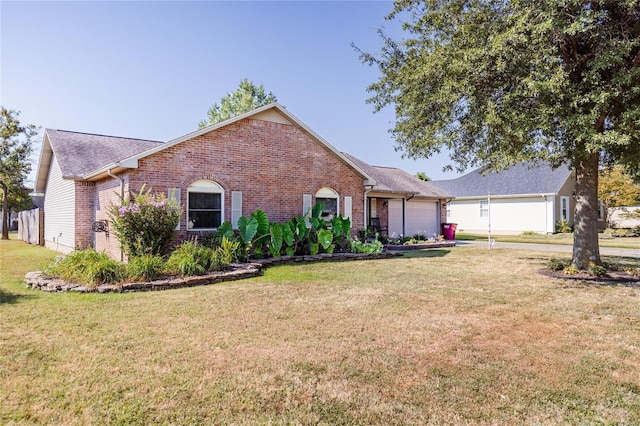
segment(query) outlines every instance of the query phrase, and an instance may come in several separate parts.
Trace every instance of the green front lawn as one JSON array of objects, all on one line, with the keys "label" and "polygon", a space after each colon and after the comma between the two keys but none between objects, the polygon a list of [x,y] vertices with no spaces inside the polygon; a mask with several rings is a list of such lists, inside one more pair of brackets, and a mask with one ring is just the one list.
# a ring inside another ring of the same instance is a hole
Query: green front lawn
[{"label": "green front lawn", "polygon": [[26,289],[20,278],[57,254],[16,241],[0,241],[0,424],[430,424],[640,424],[640,287],[629,285],[600,285],[552,279],[537,274],[547,260],[544,254],[530,251],[462,248],[412,252],[403,257],[383,260],[289,265],[270,268],[262,277],[225,284],[156,292],[120,294],[52,294]]}]

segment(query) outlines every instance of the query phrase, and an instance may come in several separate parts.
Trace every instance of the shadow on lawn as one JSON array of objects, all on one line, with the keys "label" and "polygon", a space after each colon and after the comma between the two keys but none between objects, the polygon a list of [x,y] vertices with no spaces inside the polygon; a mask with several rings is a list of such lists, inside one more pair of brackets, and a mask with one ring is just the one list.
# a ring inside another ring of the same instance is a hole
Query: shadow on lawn
[{"label": "shadow on lawn", "polygon": [[443,257],[449,254],[452,251],[448,249],[425,249],[423,250],[419,250],[403,251],[401,256],[391,258],[390,260],[401,260],[404,258],[426,258]]},{"label": "shadow on lawn", "polygon": [[5,304],[11,304],[18,303],[21,301],[31,299],[35,297],[33,295],[17,294],[7,292],[0,288],[0,305]]}]

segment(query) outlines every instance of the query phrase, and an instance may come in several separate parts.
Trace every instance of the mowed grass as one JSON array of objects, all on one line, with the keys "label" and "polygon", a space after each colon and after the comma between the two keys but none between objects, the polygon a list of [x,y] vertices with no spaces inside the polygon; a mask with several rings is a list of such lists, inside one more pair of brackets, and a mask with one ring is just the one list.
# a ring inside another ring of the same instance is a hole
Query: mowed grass
[{"label": "mowed grass", "polygon": [[600,285],[548,278],[537,274],[548,258],[537,252],[467,248],[413,252],[403,257],[384,260],[295,265],[269,268],[263,277],[224,284],[158,292],[101,295],[49,294],[25,289],[20,277],[56,254],[12,240],[0,244],[2,303],[0,307],[0,424],[343,424],[480,424],[640,424],[640,287],[631,285]]}]

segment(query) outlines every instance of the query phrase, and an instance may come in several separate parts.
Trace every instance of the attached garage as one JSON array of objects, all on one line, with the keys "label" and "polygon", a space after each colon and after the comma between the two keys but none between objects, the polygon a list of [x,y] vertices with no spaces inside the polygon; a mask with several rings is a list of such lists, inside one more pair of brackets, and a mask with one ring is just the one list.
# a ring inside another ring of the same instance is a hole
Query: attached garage
[{"label": "attached garage", "polygon": [[440,234],[439,226],[440,226],[439,202],[431,200],[420,200],[388,199],[388,216],[389,224],[388,235],[392,237],[420,235],[430,237],[435,233],[436,235]]}]

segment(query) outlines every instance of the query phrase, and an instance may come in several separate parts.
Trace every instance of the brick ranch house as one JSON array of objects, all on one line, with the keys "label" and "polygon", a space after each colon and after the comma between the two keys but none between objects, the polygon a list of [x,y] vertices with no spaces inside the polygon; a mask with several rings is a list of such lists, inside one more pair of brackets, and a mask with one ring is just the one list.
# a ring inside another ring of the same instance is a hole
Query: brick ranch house
[{"label": "brick ranch house", "polygon": [[[176,232],[178,241],[206,234],[228,219],[235,226],[239,217],[262,208],[273,222],[283,222],[306,212],[316,202],[324,202],[327,215],[339,213],[351,219],[354,232],[369,225],[371,218],[404,234],[423,232],[427,234],[438,233],[445,200],[451,197],[399,169],[380,170],[337,150],[279,104],[272,103],[228,120],[196,131],[167,142],[161,142],[46,129],[36,176],[36,191],[44,193],[45,230],[44,240],[47,247],[63,252],[90,247],[116,258],[121,256],[118,240],[111,233],[94,231],[96,222],[109,220],[108,209],[111,204],[117,204],[119,196],[138,191],[145,185],[155,191],[161,191],[177,198],[182,209],[182,216]],[[402,178],[393,180],[393,172]]]}]

